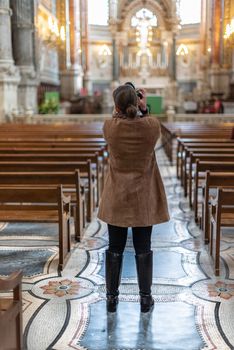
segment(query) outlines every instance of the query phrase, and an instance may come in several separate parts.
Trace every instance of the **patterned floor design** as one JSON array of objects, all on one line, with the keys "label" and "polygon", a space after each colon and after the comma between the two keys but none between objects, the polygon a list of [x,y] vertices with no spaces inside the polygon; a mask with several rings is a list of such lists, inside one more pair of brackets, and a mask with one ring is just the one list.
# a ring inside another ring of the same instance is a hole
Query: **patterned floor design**
[{"label": "patterned floor design", "polygon": [[222,244],[222,270],[219,279],[214,276],[212,264],[201,239],[201,233],[195,224],[187,201],[183,197],[181,188],[175,176],[175,167],[170,165],[161,151],[157,156],[167,193],[171,216],[171,222],[154,227],[152,243],[154,254],[154,275],[152,292],[155,300],[155,306],[152,313],[142,315],[139,310],[139,300],[133,249],[130,229],[124,261],[124,265],[120,295],[120,303],[116,314],[107,314],[105,309],[104,252],[107,246],[106,225],[95,219],[89,227],[81,244],[74,245],[71,257],[62,273],[58,275],[57,268],[58,256],[56,227],[45,225],[1,225],[0,244],[0,275],[8,274],[16,268],[22,268],[24,272],[23,291],[24,349],[33,350],[53,349],[58,350],[74,349],[105,350],[196,350],[200,349],[219,350],[234,349],[234,230],[224,232]]}]

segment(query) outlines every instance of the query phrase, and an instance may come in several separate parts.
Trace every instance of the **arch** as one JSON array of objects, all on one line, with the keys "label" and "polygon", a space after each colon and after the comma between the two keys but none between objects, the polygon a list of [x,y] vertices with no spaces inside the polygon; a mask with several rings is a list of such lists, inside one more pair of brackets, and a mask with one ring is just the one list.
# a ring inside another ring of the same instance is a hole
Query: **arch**
[{"label": "arch", "polygon": [[[158,22],[158,23],[161,28],[161,29],[165,29],[168,25],[167,20],[170,19],[170,15],[168,9],[166,9],[166,2],[168,6],[168,1],[163,0],[165,1],[164,2],[152,0],[148,0],[144,2],[141,0],[134,0],[129,3],[129,1],[123,3],[121,7],[120,17],[122,21],[122,29],[127,31],[131,24],[131,19],[135,14],[139,10],[144,7],[152,12],[156,15]],[[161,4],[164,3],[164,5]]]}]

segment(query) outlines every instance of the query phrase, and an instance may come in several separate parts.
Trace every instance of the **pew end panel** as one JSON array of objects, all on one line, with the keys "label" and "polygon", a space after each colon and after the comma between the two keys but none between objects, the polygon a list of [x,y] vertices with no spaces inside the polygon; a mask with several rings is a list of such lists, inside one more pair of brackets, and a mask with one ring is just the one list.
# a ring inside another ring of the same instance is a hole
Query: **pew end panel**
[{"label": "pew end panel", "polygon": [[209,234],[210,238],[210,244],[209,251],[210,249],[210,254],[214,261],[214,265],[215,275],[218,276],[220,275],[220,251],[221,231],[221,227],[234,227],[234,188],[229,188],[225,189],[219,186],[218,192],[216,197],[211,199],[210,208],[210,230]]},{"label": "pew end panel", "polygon": [[[23,339],[22,306],[22,271],[18,271],[12,273],[9,277],[5,278],[0,278],[0,333],[1,345],[0,345],[2,349],[10,349],[23,350]],[[1,294],[4,294],[7,293],[7,296],[1,296]],[[11,293],[11,296],[8,296],[9,292]]]}]

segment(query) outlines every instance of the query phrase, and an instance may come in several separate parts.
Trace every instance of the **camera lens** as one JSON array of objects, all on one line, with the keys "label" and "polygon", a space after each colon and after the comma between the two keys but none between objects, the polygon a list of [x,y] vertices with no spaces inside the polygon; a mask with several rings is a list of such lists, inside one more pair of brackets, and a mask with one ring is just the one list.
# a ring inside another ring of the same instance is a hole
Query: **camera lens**
[{"label": "camera lens", "polygon": [[140,91],[136,91],[137,95],[141,100],[143,97],[142,93]]}]

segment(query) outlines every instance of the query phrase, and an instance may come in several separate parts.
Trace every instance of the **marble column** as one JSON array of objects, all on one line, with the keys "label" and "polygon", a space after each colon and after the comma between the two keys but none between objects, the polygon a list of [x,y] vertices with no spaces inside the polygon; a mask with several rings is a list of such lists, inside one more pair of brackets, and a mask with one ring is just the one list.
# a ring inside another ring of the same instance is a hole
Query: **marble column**
[{"label": "marble column", "polygon": [[213,21],[212,25],[213,29],[212,44],[211,67],[210,74],[210,81],[211,89],[214,94],[218,94],[223,93],[225,97],[229,95],[230,77],[230,73],[228,69],[222,67],[222,63],[223,63],[222,59],[223,55],[222,50],[223,52],[223,32],[224,0],[213,0],[212,6]]},{"label": "marble column", "polygon": [[171,79],[172,81],[176,81],[176,35],[173,33],[171,49]]},{"label": "marble column", "polygon": [[113,53],[112,57],[113,59],[112,76],[113,84],[117,84],[119,80],[119,55],[117,45],[117,44],[115,37],[112,41],[112,48]]},{"label": "marble column", "polygon": [[81,35],[80,31],[81,27],[80,20],[80,0],[73,0],[71,1],[70,2],[70,36],[71,58],[71,68],[70,70],[72,74],[72,94],[75,95],[79,92],[82,87],[82,83],[83,73],[81,63]]},{"label": "marble column", "polygon": [[15,65],[13,60],[12,49],[11,24],[11,18],[12,12],[10,8],[9,0],[0,0],[0,60],[0,122],[5,121],[6,117],[9,117],[13,114],[18,114],[17,93],[17,88],[19,81],[19,74],[18,70]]},{"label": "marble column", "polygon": [[199,64],[199,68],[197,78],[197,96],[199,100],[210,99],[210,90],[209,83],[208,70],[210,67],[210,53],[208,52],[208,48],[210,39],[209,34],[210,36],[209,26],[210,28],[209,17],[209,0],[201,0],[201,13],[200,36],[200,45]]},{"label": "marble column", "polygon": [[116,20],[118,16],[118,0],[109,0],[109,18],[112,19]]},{"label": "marble column", "polygon": [[170,80],[167,89],[166,93],[167,95],[165,100],[167,100],[165,102],[168,108],[172,110],[178,105],[178,101],[177,97],[178,93],[178,87],[176,79],[176,33],[172,30],[170,34],[170,36],[168,36],[168,42],[170,46],[169,53],[169,76]]},{"label": "marble column", "polygon": [[13,51],[15,62],[19,69],[21,77],[18,89],[18,105],[20,114],[32,114],[37,112],[37,93],[38,81],[35,68],[34,36],[34,6],[32,1],[22,0],[16,0],[18,1],[11,0],[11,6],[13,10],[12,26],[13,36]]},{"label": "marble column", "polygon": [[88,94],[92,94],[92,85],[90,69],[89,64],[89,40],[88,19],[88,0],[80,0],[81,7],[80,8],[81,29],[82,47],[82,66],[84,70],[83,83],[84,86],[87,90]]},{"label": "marble column", "polygon": [[80,56],[81,52],[80,27],[80,0],[70,0],[69,3],[68,13],[70,26],[69,27],[69,31],[67,39],[69,40],[70,62],[69,66],[66,65],[61,74],[61,92],[63,99],[69,100],[78,94],[82,87],[83,82],[82,81],[83,73],[82,69]]}]

